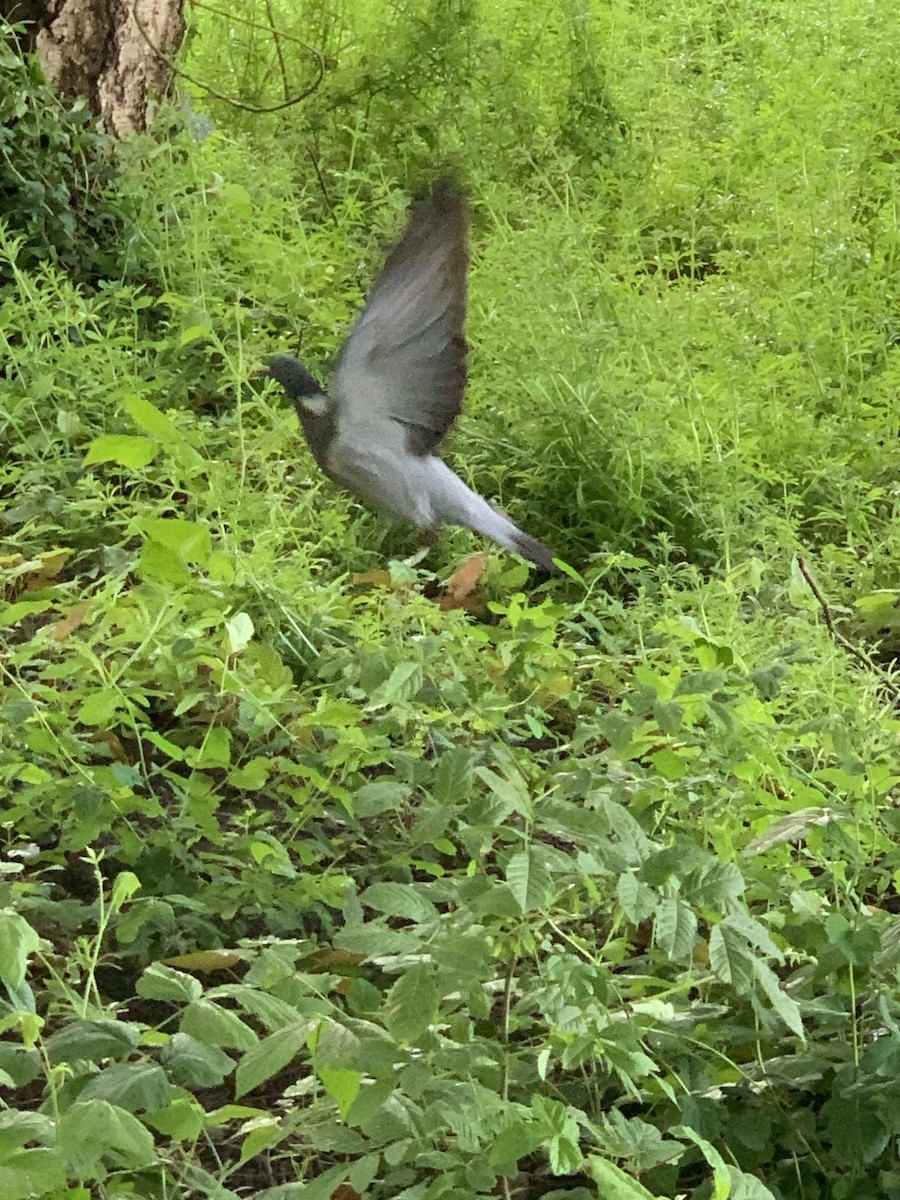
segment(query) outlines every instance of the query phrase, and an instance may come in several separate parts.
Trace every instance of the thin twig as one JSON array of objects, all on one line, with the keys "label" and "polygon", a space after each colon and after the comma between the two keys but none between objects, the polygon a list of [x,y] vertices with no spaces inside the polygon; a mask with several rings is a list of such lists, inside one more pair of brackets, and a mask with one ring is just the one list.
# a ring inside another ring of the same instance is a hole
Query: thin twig
[{"label": "thin twig", "polygon": [[900,688],[894,681],[867,653],[852,642],[837,629],[830,605],[818,587],[809,570],[803,555],[798,553],[797,558],[798,569],[807,583],[814,597],[820,606],[828,629],[834,640],[852,656],[877,675],[894,698],[900,699]]},{"label": "thin twig", "polygon": [[272,4],[272,0],[266,0],[266,7],[267,15],[270,25],[270,30],[274,43],[282,79],[283,96],[285,100],[289,99],[290,90],[286,66],[282,50],[280,34],[276,25]]},{"label": "thin twig", "polygon": [[[202,0],[190,0],[191,8],[199,8],[218,16],[222,16],[233,22],[268,33],[272,33],[272,28],[268,25],[217,7]],[[313,54],[319,53],[312,45],[293,34],[279,31],[279,36],[282,41],[289,41],[301,46]]]},{"label": "thin twig", "polygon": [[[509,1047],[510,1021],[510,1014],[512,998],[512,987],[515,969],[515,959],[509,963],[504,982],[502,1003],[503,1007],[503,1020],[502,1039],[505,1052],[507,1052]],[[501,1096],[504,1102],[508,1102],[508,1065],[505,1053],[503,1061],[501,1085]]]},{"label": "thin twig", "polygon": [[[510,1015],[512,999],[512,988],[515,969],[515,958],[508,963],[503,992],[503,1023],[502,1038],[503,1050],[500,1093],[504,1104],[508,1103],[509,1079],[508,1057],[509,1053]],[[501,1193],[503,1200],[511,1200],[511,1190],[508,1177],[504,1175],[500,1178],[501,1188]]]},{"label": "thin twig", "polygon": [[326,206],[335,224],[338,224],[338,219],[333,206],[316,156],[312,148],[307,145],[306,149],[311,161],[323,195]]},{"label": "thin twig", "polygon": [[307,89],[290,99],[273,106],[259,106],[247,103],[228,96],[188,73],[176,65],[174,61],[153,42],[143,26],[133,6],[132,15],[139,31],[149,47],[173,73],[200,88],[215,98],[236,108],[256,114],[266,114],[280,111],[299,103],[313,93],[321,84],[325,71],[325,60],[323,55],[313,47],[307,47],[317,60],[318,76]]}]

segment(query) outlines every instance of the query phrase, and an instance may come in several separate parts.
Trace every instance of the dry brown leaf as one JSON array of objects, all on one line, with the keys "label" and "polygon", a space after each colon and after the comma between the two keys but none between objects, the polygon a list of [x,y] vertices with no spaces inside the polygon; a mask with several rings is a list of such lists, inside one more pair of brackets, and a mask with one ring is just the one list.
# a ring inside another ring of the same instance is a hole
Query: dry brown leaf
[{"label": "dry brown leaf", "polygon": [[105,731],[96,731],[89,737],[92,742],[98,742],[107,745],[114,756],[121,762],[128,765],[132,765],[132,760],[128,755],[123,744],[116,734],[109,730]]},{"label": "dry brown leaf", "polygon": [[72,551],[68,549],[59,549],[41,556],[38,568],[26,575],[26,585],[29,590],[38,590],[57,580],[58,575],[65,563],[71,555]]},{"label": "dry brown leaf", "polygon": [[84,622],[89,606],[87,602],[83,602],[74,606],[65,617],[55,624],[48,634],[49,638],[57,642],[61,642],[65,640]]},{"label": "dry brown leaf", "polygon": [[342,1183],[336,1187],[332,1194],[332,1200],[360,1200],[359,1193],[353,1189],[351,1185],[347,1183]]},{"label": "dry brown leaf", "polygon": [[449,579],[445,595],[441,598],[439,606],[442,612],[462,608],[474,612],[480,611],[484,605],[474,593],[481,578],[485,571],[489,555],[485,552],[476,552],[469,556],[457,569]]}]

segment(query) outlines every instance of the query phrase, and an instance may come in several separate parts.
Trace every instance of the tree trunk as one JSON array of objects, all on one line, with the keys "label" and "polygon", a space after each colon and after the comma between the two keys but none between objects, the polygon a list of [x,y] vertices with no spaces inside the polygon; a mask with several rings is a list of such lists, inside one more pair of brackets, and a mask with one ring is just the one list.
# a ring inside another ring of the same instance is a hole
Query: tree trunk
[{"label": "tree trunk", "polygon": [[[152,120],[154,100],[164,95],[172,83],[172,70],[166,61],[175,55],[184,35],[183,0],[42,0],[43,15],[36,17],[37,31],[30,30],[48,83],[61,95],[86,97],[93,111],[102,117],[106,128],[118,137],[146,129]],[[24,0],[3,0],[0,9],[25,8]],[[34,0],[29,0],[27,8],[34,10]]]}]

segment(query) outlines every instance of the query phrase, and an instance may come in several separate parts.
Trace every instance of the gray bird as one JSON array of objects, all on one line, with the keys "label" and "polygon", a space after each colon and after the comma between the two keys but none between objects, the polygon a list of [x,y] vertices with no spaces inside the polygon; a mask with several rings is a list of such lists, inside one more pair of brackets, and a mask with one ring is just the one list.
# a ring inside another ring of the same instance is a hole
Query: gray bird
[{"label": "gray bird", "polygon": [[483,534],[549,572],[554,570],[552,552],[469,488],[435,453],[461,408],[467,378],[465,337],[468,211],[464,193],[450,180],[441,180],[410,211],[406,229],[389,256],[341,350],[330,397],[298,358],[280,354],[270,360],[266,372],[280,383],[296,407],[307,442],[321,470],[336,483],[373,506],[414,524],[427,544],[442,524],[457,524]]}]

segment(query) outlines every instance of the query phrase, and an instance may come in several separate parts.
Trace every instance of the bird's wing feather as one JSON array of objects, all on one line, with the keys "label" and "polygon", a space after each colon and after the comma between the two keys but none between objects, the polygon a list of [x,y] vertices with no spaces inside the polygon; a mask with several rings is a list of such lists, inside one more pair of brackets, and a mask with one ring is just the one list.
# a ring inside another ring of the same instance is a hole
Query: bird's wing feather
[{"label": "bird's wing feather", "polygon": [[402,432],[407,452],[422,456],[432,453],[460,411],[466,380],[467,346],[465,336],[468,212],[463,191],[446,179],[436,184],[429,195],[412,207],[405,232],[389,256],[342,350],[335,375],[334,388],[340,437],[353,440],[355,428],[371,430],[382,423],[395,423],[394,428],[383,430],[386,437]]}]

